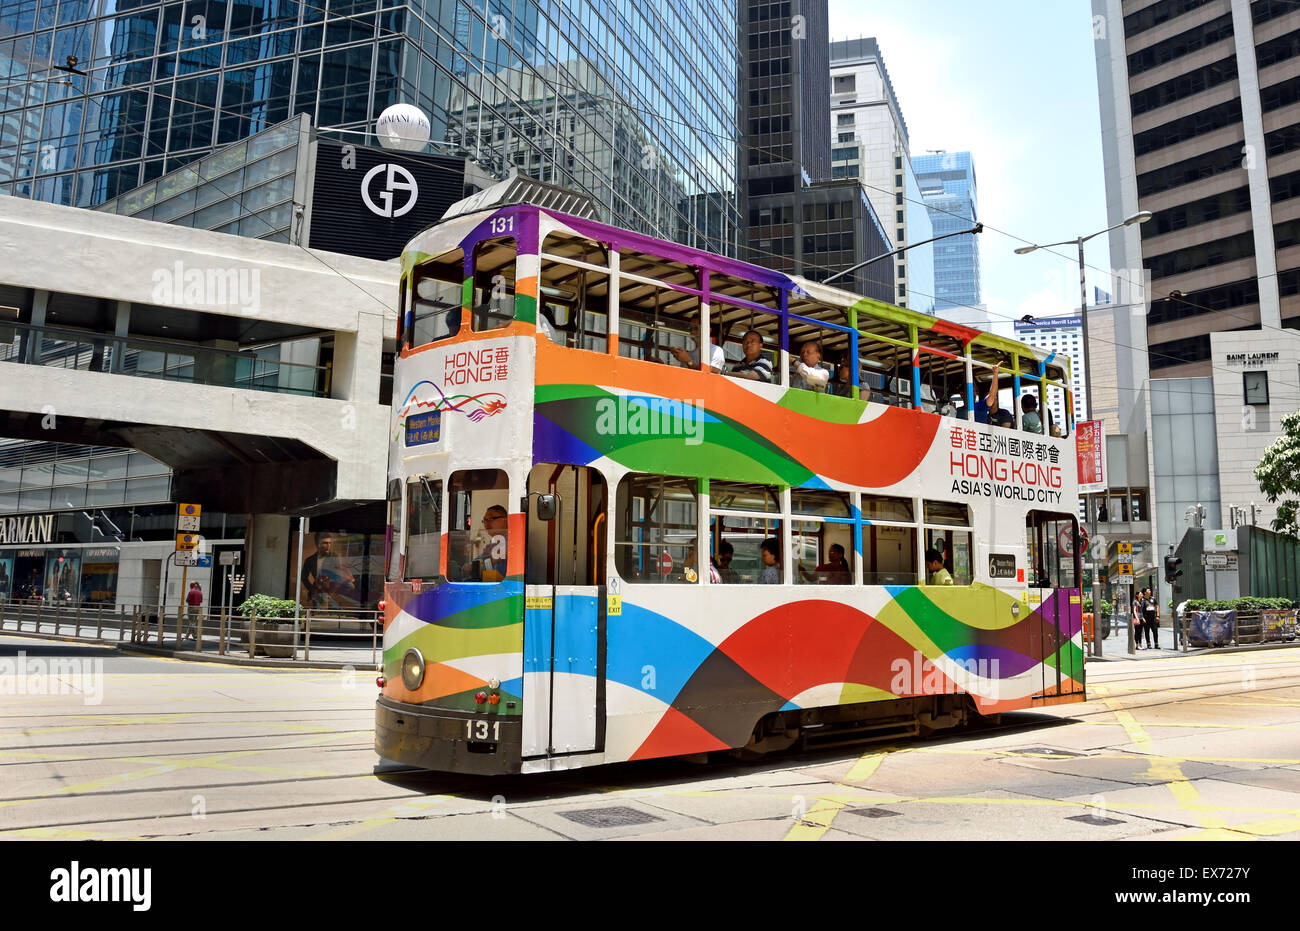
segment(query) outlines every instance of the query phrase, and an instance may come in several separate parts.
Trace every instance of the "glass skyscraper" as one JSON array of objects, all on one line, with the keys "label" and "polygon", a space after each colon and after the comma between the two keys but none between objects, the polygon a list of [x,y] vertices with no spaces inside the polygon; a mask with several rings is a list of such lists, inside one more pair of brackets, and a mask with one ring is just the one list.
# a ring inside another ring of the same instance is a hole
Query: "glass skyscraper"
[{"label": "glass skyscraper", "polygon": [[[970,152],[944,152],[912,157],[912,164],[929,213],[934,236],[938,236],[971,228],[978,219],[976,179]],[[979,247],[976,235],[955,236],[934,244],[935,313],[941,314],[945,309],[974,306],[981,303]]]},{"label": "glass skyscraper", "polygon": [[[14,0],[0,4],[0,193],[83,207],[98,205],[216,149],[305,111],[315,123],[361,143],[379,112],[397,101],[415,104],[432,118],[432,151],[465,155],[498,176],[514,165],[526,174],[592,195],[609,222],[734,255],[740,227],[737,203],[737,82],[739,57],[734,4],[723,0],[633,2],[626,0]],[[71,57],[79,74],[53,70]]]}]

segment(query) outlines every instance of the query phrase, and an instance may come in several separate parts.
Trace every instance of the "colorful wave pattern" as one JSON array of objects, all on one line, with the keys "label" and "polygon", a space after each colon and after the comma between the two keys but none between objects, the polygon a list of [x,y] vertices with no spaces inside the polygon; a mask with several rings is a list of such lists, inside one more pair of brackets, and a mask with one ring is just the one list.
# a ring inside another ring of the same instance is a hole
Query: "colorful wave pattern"
[{"label": "colorful wave pattern", "polygon": [[[439,385],[426,379],[418,382],[411,388],[398,411],[393,434],[393,441],[399,440],[407,415],[414,409],[418,412],[451,412],[465,414],[470,421],[476,423],[488,417],[493,417],[506,409],[507,403],[505,395],[499,392],[485,392],[473,395],[447,395]],[[437,397],[421,398],[417,393],[424,384],[432,387],[437,393]]]},{"label": "colorful wave pattern", "polygon": [[[480,711],[474,699],[476,692],[488,688],[488,679],[498,678],[501,703],[493,708],[497,715],[521,715],[524,583],[510,579],[492,586],[441,584],[415,594],[403,583],[386,583],[383,666],[386,683],[383,694],[393,700],[459,711]],[[425,679],[417,692],[407,690],[401,680],[401,657],[412,647],[418,649],[426,662]]]},{"label": "colorful wave pattern", "polygon": [[[1000,604],[997,616],[1010,616],[1011,596],[985,586],[938,590],[904,586],[889,590],[890,598],[874,616],[839,602],[810,599],[783,605],[758,615],[717,644],[668,617],[624,599],[621,615],[609,618],[607,676],[610,681],[644,692],[646,666],[656,669],[653,696],[665,704],[659,718],[629,758],[640,759],[744,746],[759,719],[771,712],[805,707],[885,700],[919,694],[969,692],[983,713],[1029,707],[1038,696],[1082,694],[1081,614],[1068,589],[1048,594],[1040,607],[1004,627],[981,627],[960,620],[982,596]],[[1044,619],[1054,617],[1059,600],[1064,620],[1058,623]],[[922,657],[919,671],[908,668],[917,656]]]}]

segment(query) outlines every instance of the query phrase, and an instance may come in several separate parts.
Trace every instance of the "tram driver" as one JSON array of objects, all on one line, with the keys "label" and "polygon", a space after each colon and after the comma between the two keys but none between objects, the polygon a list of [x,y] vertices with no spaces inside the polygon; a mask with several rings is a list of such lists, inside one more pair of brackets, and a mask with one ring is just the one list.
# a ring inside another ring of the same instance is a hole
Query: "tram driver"
[{"label": "tram driver", "polygon": [[471,562],[462,565],[463,578],[467,581],[486,582],[502,581],[505,577],[507,565],[507,511],[502,505],[492,505],[487,508],[482,519],[484,531],[488,538]]}]

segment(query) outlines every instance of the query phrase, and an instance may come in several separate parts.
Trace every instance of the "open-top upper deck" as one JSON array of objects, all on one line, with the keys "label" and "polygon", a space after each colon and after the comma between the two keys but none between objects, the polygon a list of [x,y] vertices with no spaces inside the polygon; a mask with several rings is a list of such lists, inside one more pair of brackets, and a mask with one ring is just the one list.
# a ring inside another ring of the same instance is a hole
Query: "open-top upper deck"
[{"label": "open-top upper deck", "polygon": [[[445,221],[417,235],[402,256],[404,283],[422,282],[401,321],[404,352],[452,334],[445,322],[434,319],[441,308],[457,318],[472,319],[472,332],[498,329],[509,320],[536,325],[564,345],[634,358],[666,361],[676,348],[694,354],[707,328],[714,342],[738,341],[745,331],[758,331],[776,384],[790,386],[789,371],[804,342],[819,341],[823,366],[850,362],[840,393],[847,397],[866,397],[898,406],[935,410],[955,395],[962,401],[959,415],[972,420],[975,402],[994,366],[1000,366],[999,386],[1018,398],[1026,387],[1066,398],[1067,423],[1059,425],[1064,436],[1073,432],[1069,391],[1070,359],[1019,342],[792,275],[528,204],[490,208]],[[742,361],[739,346],[732,346],[729,361]],[[436,291],[442,292],[431,304],[424,299]]]}]

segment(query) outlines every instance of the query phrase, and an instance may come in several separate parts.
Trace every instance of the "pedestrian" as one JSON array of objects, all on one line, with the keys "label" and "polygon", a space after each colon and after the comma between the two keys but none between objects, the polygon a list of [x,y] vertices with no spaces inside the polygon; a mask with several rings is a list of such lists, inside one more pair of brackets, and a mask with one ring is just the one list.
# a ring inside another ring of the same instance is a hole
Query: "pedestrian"
[{"label": "pedestrian", "polygon": [[1144,621],[1144,614],[1142,609],[1143,595],[1141,590],[1135,590],[1131,607],[1131,621],[1134,631],[1134,638],[1136,642],[1136,650],[1143,650],[1142,642]]},{"label": "pedestrian", "polygon": [[[198,623],[203,602],[203,594],[199,582],[191,582],[189,591],[186,596],[187,612],[187,619],[186,630],[192,630],[197,641]],[[181,631],[182,640],[185,632]]]},{"label": "pedestrian", "polygon": [[1148,588],[1145,593],[1145,597],[1143,602],[1144,628],[1148,647],[1159,649],[1158,637],[1159,619],[1158,600],[1152,589]]}]

